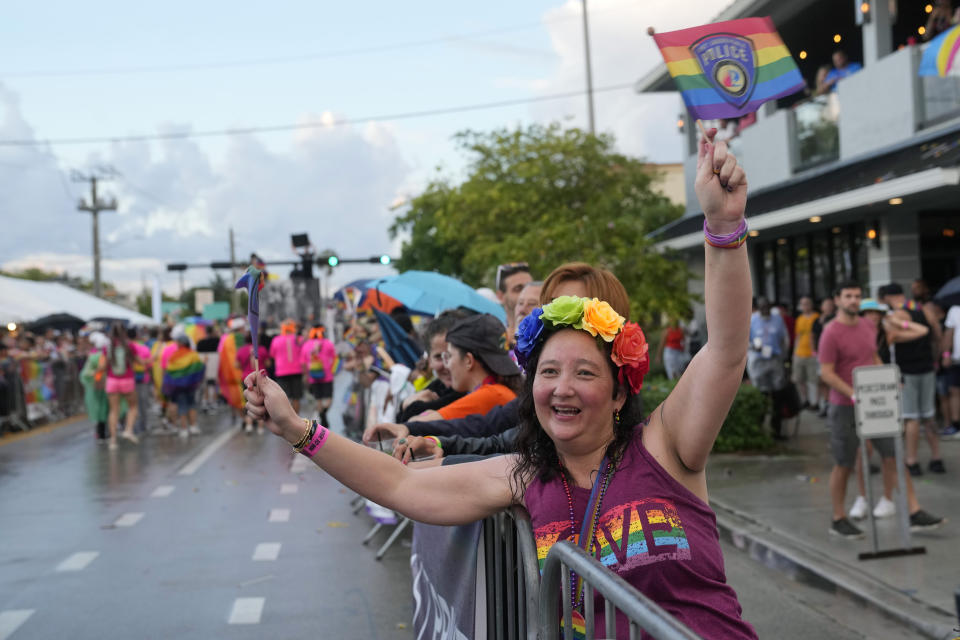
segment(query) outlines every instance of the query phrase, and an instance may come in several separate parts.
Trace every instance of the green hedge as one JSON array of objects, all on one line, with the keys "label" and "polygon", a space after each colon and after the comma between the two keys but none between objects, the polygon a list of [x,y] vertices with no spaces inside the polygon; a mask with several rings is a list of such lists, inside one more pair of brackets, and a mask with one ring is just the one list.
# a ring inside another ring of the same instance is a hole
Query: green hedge
[{"label": "green hedge", "polygon": [[[751,385],[741,385],[715,443],[712,451],[720,453],[738,451],[760,451],[768,449],[774,445],[772,437],[764,425],[765,417],[770,408],[770,399]],[[656,377],[645,382],[641,393],[645,412],[653,411],[667,396],[677,382]]]}]

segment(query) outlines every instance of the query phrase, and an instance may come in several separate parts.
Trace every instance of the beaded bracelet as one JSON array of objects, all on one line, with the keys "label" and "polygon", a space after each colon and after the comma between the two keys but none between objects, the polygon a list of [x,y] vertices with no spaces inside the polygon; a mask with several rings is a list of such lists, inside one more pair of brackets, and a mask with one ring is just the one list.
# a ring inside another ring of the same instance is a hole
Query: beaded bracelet
[{"label": "beaded bracelet", "polygon": [[330,432],[317,421],[313,421],[312,426],[312,434],[308,443],[300,452],[307,457],[312,458],[322,447],[325,443]]},{"label": "beaded bracelet", "polygon": [[430,440],[434,442],[437,447],[442,450],[443,449],[442,444],[438,437],[437,436],[429,435],[431,436],[427,436],[423,437],[427,440]]},{"label": "beaded bracelet", "polygon": [[704,221],[703,228],[706,243],[711,246],[716,248],[731,249],[736,249],[744,244],[748,235],[748,229],[745,218],[741,218],[741,222],[735,231],[730,234],[723,236],[719,236],[711,233],[708,229],[706,220]]}]

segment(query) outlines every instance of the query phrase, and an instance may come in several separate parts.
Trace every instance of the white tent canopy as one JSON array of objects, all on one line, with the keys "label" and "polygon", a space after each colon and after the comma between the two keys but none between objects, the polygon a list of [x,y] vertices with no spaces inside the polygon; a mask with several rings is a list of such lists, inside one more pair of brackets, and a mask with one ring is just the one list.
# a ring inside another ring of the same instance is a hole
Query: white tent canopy
[{"label": "white tent canopy", "polygon": [[52,282],[41,282],[0,276],[0,321],[5,324],[11,322],[29,322],[51,314],[66,313],[77,317],[85,321],[95,318],[111,318],[125,320],[135,325],[148,325],[154,323],[151,318],[116,304],[108,302],[60,283]]}]

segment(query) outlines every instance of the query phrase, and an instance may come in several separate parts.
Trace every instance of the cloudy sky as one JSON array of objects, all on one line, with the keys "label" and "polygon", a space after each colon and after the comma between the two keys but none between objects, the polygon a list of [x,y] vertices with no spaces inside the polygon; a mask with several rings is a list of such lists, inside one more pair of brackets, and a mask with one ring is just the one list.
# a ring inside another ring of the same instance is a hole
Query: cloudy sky
[{"label": "cloudy sky", "polygon": [[[8,4],[0,29],[0,206],[5,231],[0,236],[0,266],[6,270],[34,266],[91,277],[91,217],[76,211],[76,202],[90,187],[71,177],[111,166],[118,175],[101,190],[118,198],[119,212],[100,214],[104,278],[131,292],[157,272],[166,291],[178,292],[177,278],[164,270],[166,262],[227,260],[229,226],[235,229],[239,256],[256,251],[268,259],[290,259],[289,234],[306,231],[317,248],[333,248],[346,258],[397,252],[386,231],[394,215],[389,207],[418,192],[438,167],[455,176],[463,165],[449,138],[457,131],[558,120],[572,126],[586,126],[586,98],[535,100],[584,88],[581,2],[492,0],[484,3],[416,2],[325,3],[284,1],[257,3],[171,1],[161,3],[99,2],[81,4],[63,1]],[[663,31],[705,23],[730,0],[589,0],[594,87],[603,88],[634,82],[661,60],[645,28]],[[597,129],[614,133],[622,151],[658,162],[679,162],[681,142],[673,126],[680,105],[677,96],[638,96],[630,88],[596,93]],[[146,141],[63,143],[72,139],[210,131],[302,124],[275,132]],[[381,267],[340,267],[331,284],[385,273]],[[516,100],[516,105],[418,117],[397,115]],[[208,282],[210,270],[188,271],[187,284]]]}]

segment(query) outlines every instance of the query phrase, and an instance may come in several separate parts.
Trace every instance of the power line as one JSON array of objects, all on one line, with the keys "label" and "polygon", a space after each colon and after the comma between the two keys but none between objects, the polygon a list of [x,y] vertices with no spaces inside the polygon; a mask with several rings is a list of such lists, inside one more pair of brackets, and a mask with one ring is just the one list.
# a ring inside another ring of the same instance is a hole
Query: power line
[{"label": "power line", "polygon": [[[1,78],[75,77],[80,76],[95,76],[198,71],[284,64],[355,56],[424,47],[529,30],[551,24],[570,21],[580,16],[572,15],[531,23],[527,23],[493,29],[425,39],[296,55],[241,60],[172,65],[78,69],[68,70],[41,70],[0,72]],[[599,10],[593,10],[593,15],[619,8],[617,5]]]},{"label": "power line", "polygon": [[[245,127],[188,132],[176,132],[114,136],[86,137],[52,139],[0,140],[0,146],[17,147],[43,145],[75,145],[188,139],[264,133],[272,133],[319,128],[411,119],[465,112],[507,107],[583,96],[586,92],[582,90],[577,90],[534,97],[426,110],[355,118],[347,118],[331,121]],[[634,88],[634,82],[627,82],[593,89],[595,94]]]}]

